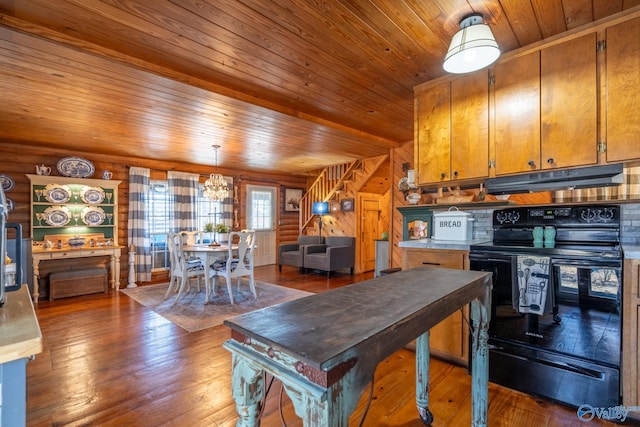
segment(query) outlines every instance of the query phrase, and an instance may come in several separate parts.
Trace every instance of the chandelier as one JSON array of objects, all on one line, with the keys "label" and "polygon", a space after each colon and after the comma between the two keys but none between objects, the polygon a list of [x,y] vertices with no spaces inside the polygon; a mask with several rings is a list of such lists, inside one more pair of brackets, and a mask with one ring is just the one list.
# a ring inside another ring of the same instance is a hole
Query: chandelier
[{"label": "chandelier", "polygon": [[[221,201],[228,197],[229,193],[228,183],[221,174],[217,173],[211,173],[209,177],[210,178],[205,181],[203,193],[205,197],[213,201]],[[215,165],[217,170],[218,164],[217,152],[220,147],[219,145],[213,145],[215,152]]]}]

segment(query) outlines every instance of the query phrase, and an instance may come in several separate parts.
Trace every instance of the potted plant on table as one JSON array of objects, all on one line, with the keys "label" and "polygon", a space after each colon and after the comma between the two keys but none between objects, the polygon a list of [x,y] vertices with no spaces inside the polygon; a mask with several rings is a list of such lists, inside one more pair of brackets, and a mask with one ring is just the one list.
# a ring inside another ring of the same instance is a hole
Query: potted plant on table
[{"label": "potted plant on table", "polygon": [[[221,234],[226,234],[230,232],[231,230],[232,229],[228,226],[222,223],[219,223],[215,225],[215,230],[216,234],[220,235]],[[224,240],[228,241],[228,237]],[[221,237],[221,241],[223,240]]]}]

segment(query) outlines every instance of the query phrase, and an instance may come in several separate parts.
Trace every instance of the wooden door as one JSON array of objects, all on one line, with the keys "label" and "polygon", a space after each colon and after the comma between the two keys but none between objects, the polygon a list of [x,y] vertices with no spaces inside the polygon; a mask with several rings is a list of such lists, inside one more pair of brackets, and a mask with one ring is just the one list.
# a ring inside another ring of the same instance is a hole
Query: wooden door
[{"label": "wooden door", "polygon": [[489,168],[488,164],[489,156],[489,97],[488,71],[484,70],[455,80],[451,81],[451,180],[488,177]]},{"label": "wooden door", "polygon": [[640,109],[638,105],[640,97],[640,17],[611,27],[606,30],[606,96],[601,97],[606,108],[606,133],[603,137],[607,144],[606,155],[607,162],[617,162],[625,160],[640,159]]},{"label": "wooden door", "polygon": [[247,227],[256,231],[256,247],[253,253],[254,262],[254,266],[275,264],[276,260],[276,232],[275,232],[277,220],[277,187],[267,186],[247,185],[246,209],[247,215]]},{"label": "wooden door", "polygon": [[597,129],[598,125],[597,94],[596,32],[543,49],[541,54],[541,169],[589,165],[597,163]]},{"label": "wooden door", "polygon": [[415,178],[418,184],[436,183],[450,180],[450,83],[446,82],[425,89],[421,89],[416,93],[415,106],[416,135],[414,143],[415,159]]},{"label": "wooden door", "polygon": [[496,65],[494,73],[495,149],[495,175],[502,175],[539,169],[540,165],[540,52],[533,52]]},{"label": "wooden door", "polygon": [[360,217],[359,226],[360,231],[359,258],[359,265],[358,272],[365,272],[375,270],[375,240],[379,238],[381,234],[380,225],[381,210],[380,201],[380,195],[374,194],[359,194]]}]

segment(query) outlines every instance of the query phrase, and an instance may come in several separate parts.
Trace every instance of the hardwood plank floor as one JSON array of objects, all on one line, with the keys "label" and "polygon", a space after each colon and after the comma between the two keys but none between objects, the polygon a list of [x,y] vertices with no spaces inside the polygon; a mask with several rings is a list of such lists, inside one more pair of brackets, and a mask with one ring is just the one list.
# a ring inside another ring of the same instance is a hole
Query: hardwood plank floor
[{"label": "hardwood plank floor", "polygon": [[[44,352],[27,365],[27,421],[30,426],[234,426],[236,421],[235,404],[231,395],[230,353],[221,347],[231,334],[223,325],[190,334],[123,294],[109,291],[109,293],[40,302],[36,310],[44,338]],[[417,427],[423,425],[417,415],[414,398],[415,358],[413,351],[401,349],[380,364],[376,372],[371,405],[363,425],[369,427]],[[489,426],[584,426],[573,409],[490,384]],[[434,427],[470,425],[470,377],[465,369],[434,359],[431,365],[430,407],[435,416]],[[337,274],[328,280],[324,274],[300,275],[297,269],[285,267],[280,274],[276,266],[265,266],[255,269],[258,280],[318,293],[370,278],[371,273],[353,276]],[[271,388],[261,424],[264,427],[281,426],[278,400],[281,385],[276,381]],[[302,426],[285,394],[282,399],[282,413],[288,427]],[[369,394],[366,389],[349,425],[359,425]],[[615,424],[594,419],[588,426],[611,426]]]}]

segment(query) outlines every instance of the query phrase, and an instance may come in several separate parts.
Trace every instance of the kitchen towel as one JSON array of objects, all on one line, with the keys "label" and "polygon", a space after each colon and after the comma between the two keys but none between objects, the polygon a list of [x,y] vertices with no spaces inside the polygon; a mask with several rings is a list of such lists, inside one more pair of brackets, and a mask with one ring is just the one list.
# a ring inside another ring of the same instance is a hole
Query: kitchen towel
[{"label": "kitchen towel", "polygon": [[550,270],[550,257],[526,255],[520,255],[514,258],[515,268],[513,269],[516,273],[513,279],[512,294],[512,301],[514,309],[521,313],[531,313],[540,315],[551,312],[552,304],[551,299],[553,292],[548,292],[552,284]]}]

